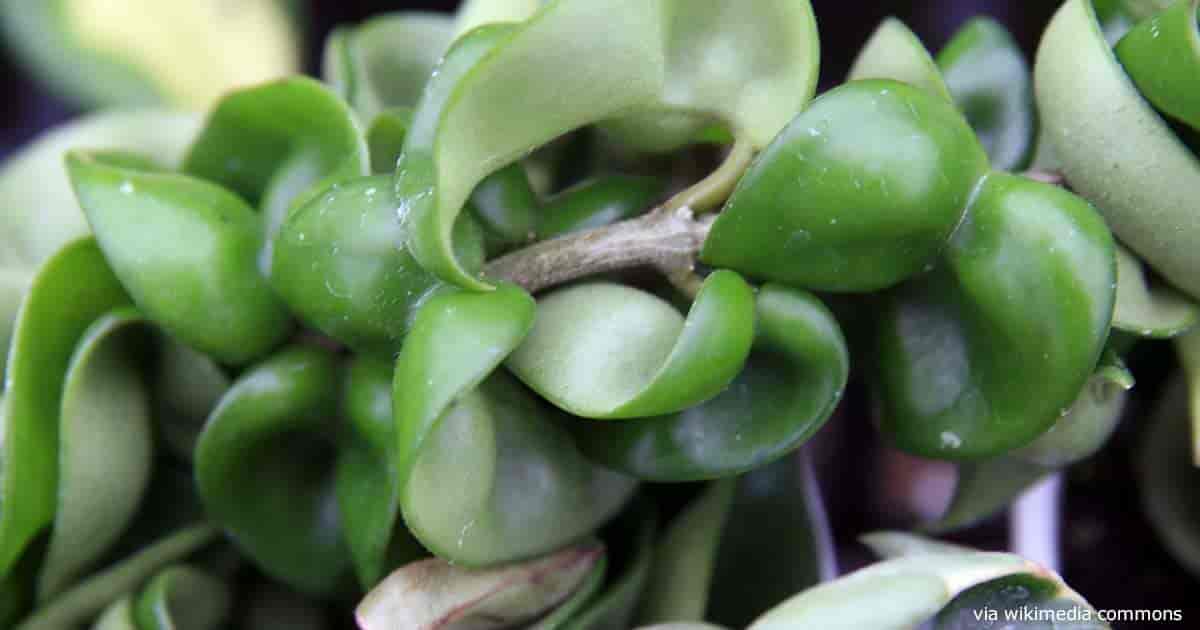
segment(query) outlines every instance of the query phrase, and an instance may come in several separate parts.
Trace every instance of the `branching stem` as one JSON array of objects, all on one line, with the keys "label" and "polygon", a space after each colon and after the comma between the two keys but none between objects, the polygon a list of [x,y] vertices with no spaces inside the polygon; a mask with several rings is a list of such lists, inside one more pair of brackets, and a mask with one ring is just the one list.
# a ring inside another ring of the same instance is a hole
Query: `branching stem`
[{"label": "branching stem", "polygon": [[640,217],[540,242],[487,263],[484,274],[493,279],[511,282],[533,292],[599,273],[639,267],[651,267],[661,272],[680,289],[690,293],[698,287],[693,271],[696,259],[715,217],[696,218],[689,207],[674,209],[664,205]]}]

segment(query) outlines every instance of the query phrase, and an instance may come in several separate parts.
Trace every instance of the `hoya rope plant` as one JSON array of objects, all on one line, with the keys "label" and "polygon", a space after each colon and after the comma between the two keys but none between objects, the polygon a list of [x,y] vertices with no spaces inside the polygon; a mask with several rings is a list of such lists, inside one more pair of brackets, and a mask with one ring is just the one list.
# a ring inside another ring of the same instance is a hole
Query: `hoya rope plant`
[{"label": "hoya rope plant", "polygon": [[1200,56],[1196,1],[1095,8],[1089,0],[1067,0],[1046,31],[1032,71],[1004,27],[984,18],[969,22],[936,57],[898,20],[885,20],[863,48],[845,82],[814,98],[820,57],[816,20],[807,0],[471,0],[454,16],[397,12],[336,31],[326,43],[323,80],[294,76],[225,93],[203,118],[157,110],[96,114],[45,135],[0,170],[0,338],[8,347],[0,422],[0,625],[21,628],[512,628],[848,628],[983,628],[978,612],[1034,607],[1108,624],[1053,572],[1010,554],[978,552],[895,531],[866,537],[882,562],[839,577],[806,442],[833,415],[854,368],[871,384],[879,430],[896,449],[957,465],[960,480],[950,509],[924,533],[961,529],[1001,509],[1033,481],[1095,453],[1112,433],[1134,380],[1121,359],[1138,342],[1174,338],[1185,374],[1146,435],[1142,502],[1174,553],[1200,572],[1192,467],[1200,415],[1200,342],[1196,340],[1200,223],[1194,207]]}]

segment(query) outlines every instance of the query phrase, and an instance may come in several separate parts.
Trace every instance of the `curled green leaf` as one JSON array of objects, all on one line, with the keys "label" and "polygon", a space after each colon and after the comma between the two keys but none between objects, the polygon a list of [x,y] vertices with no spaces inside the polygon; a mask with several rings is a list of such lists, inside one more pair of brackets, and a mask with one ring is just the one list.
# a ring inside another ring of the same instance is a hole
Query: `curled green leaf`
[{"label": "curled green leaf", "polygon": [[514,22],[524,21],[534,14],[539,7],[546,3],[546,0],[465,0],[459,8],[454,23],[454,32],[457,37],[480,26],[493,23]]},{"label": "curled green leaf", "polygon": [[324,350],[291,346],[248,371],[237,380],[213,412],[198,441],[195,456],[195,477],[207,513],[265,573],[306,593],[322,596],[334,593],[342,584],[350,564],[335,506],[331,438],[337,413],[338,373],[336,358]]},{"label": "curled green leaf", "polygon": [[987,157],[961,114],[947,101],[893,80],[854,81],[824,94],[798,115],[750,167],[714,224],[700,256],[704,262],[800,288],[840,291],[871,291],[891,286],[921,270],[933,260],[962,218],[969,199],[987,169]]},{"label": "curled green leaf", "polygon": [[16,153],[0,167],[0,223],[5,227],[0,236],[0,267],[7,269],[31,269],[69,242],[90,232],[87,222],[80,208],[62,160],[69,150],[84,147],[99,147],[111,150],[134,151],[164,165],[176,166],[199,127],[199,116],[159,109],[136,109],[127,111],[112,111],[87,115],[47,132]]},{"label": "curled green leaf", "polygon": [[1189,126],[1194,130],[1200,130],[1200,28],[1197,23],[1197,12],[1200,7],[1194,0],[1178,0],[1169,8],[1139,23],[1122,38],[1116,48],[1118,58],[1145,98],[1164,114]]},{"label": "curled green leaf", "polygon": [[396,107],[411,107],[416,104],[437,63],[452,40],[453,22],[443,14],[416,12],[381,14],[356,26],[337,28],[326,41],[322,65],[323,77],[351,104],[363,122],[374,121],[385,109]]},{"label": "curled green leaf", "polygon": [[269,270],[274,236],[292,208],[303,203],[332,183],[348,178],[370,174],[369,151],[362,132],[349,106],[324,84],[306,77],[296,76],[233,92],[223,97],[210,114],[183,163],[183,171],[233,190],[261,211],[263,224],[263,252],[260,262],[264,270]]},{"label": "curled green leaf", "polygon": [[870,37],[856,59],[848,75],[848,81],[871,79],[888,79],[905,83],[948,101],[953,101],[951,93],[943,78],[938,65],[917,36],[901,20],[891,17],[884,20]]},{"label": "curled green leaf", "polygon": [[706,279],[685,321],[671,305],[648,293],[616,284],[585,284],[558,291],[539,300],[537,320],[527,338],[505,364],[526,384],[559,407],[576,415],[591,418],[636,418],[675,412],[715,397],[738,375],[753,343],[754,297],[752,290],[735,272],[717,271]]},{"label": "curled green leaf", "polygon": [[1200,250],[1194,246],[1200,238],[1200,222],[1195,221],[1193,190],[1200,189],[1200,161],[1145,99],[1119,63],[1102,32],[1091,0],[1070,0],[1062,5],[1043,35],[1035,66],[1036,97],[1043,127],[1067,179],[1078,193],[1095,203],[1119,239],[1164,276],[1167,281],[1194,297],[1200,295]]},{"label": "curled green leaf", "polygon": [[397,570],[369,593],[356,610],[358,625],[363,630],[391,630],[397,628],[410,628],[414,630],[488,630],[517,626],[535,619],[563,601],[582,584],[605,551],[596,545],[582,545],[563,550],[546,557],[518,564],[486,570],[474,570],[457,567],[441,559],[429,559],[416,562]]},{"label": "curled green leaf", "polygon": [[64,377],[58,435],[57,507],[38,581],[39,600],[44,602],[60,592],[109,549],[134,516],[149,481],[152,453],[149,393],[139,369],[138,344],[146,342],[145,330],[138,330],[146,321],[133,309],[126,307],[97,318],[80,339]]},{"label": "curled green leaf", "polygon": [[963,222],[950,241],[939,266],[884,297],[878,340],[881,428],[899,448],[927,457],[963,460],[995,456],[1030,443],[1067,412],[1095,367],[1108,336],[1117,276],[1112,237],[1094,208],[1066,190],[1013,175],[993,173],[982,183]]},{"label": "curled green leaf", "polygon": [[[417,263],[405,245],[410,230],[395,217],[396,199],[389,176],[370,176],[337,183],[291,213],[276,238],[271,284],[281,298],[308,324],[359,351],[387,355],[396,352],[409,327],[410,311],[440,282]],[[459,257],[469,269],[477,270],[482,266],[484,253],[480,228],[469,214],[460,217],[455,240]]]},{"label": "curled green leaf", "polygon": [[[431,297],[420,307],[396,364],[393,399],[403,520],[422,544],[439,556],[467,566],[489,565],[530,557],[557,549],[592,531],[618,511],[636,488],[634,480],[591,464],[580,453],[561,423],[571,421],[497,368],[533,326],[534,302],[515,286],[503,285],[491,293],[442,292]],[[527,481],[534,470],[542,483],[531,485]]]},{"label": "curled green leaf", "polygon": [[1036,129],[1032,79],[1029,67],[1017,43],[1003,25],[989,18],[979,17],[968,21],[936,57],[946,85],[957,105],[964,113],[990,158],[994,168],[1007,171],[1017,171],[1026,167],[1032,155]]},{"label": "curled green leaf", "polygon": [[636,113],[608,122],[605,128],[627,145],[645,150],[666,151],[700,140],[713,125],[725,126],[756,149],[764,148],[808,102],[816,90],[820,53],[816,21],[809,0],[760,0],[752,3],[735,0],[660,0],[666,19],[662,43],[667,64],[664,84],[652,103],[639,109]]},{"label": "curled green leaf", "polygon": [[759,290],[756,300],[756,329],[754,345],[747,362],[728,387],[709,401],[676,413],[618,423],[576,421],[571,428],[588,456],[610,467],[649,481],[682,481],[717,478],[745,472],[792,451],[817,431],[836,407],[848,377],[849,361],[846,344],[835,318],[814,295],[770,283]]},{"label": "curled green leaf", "polygon": [[[429,84],[417,108],[396,177],[404,220],[412,223],[409,244],[416,259],[439,278],[464,287],[485,290],[493,287],[467,271],[454,255],[452,233],[455,221],[475,187],[483,178],[557,136],[653,99],[663,82],[665,59],[660,43],[664,17],[660,3],[641,0],[555,0],[518,27],[486,26],[459,40],[439,69],[437,79]],[[616,15],[621,16],[622,29],[598,31],[594,25],[609,22]],[[490,30],[499,36],[479,35]]]},{"label": "curled green leaf", "polygon": [[[0,575],[8,574],[34,536],[53,521],[58,499],[60,420],[62,411],[63,389],[76,345],[96,319],[115,308],[130,305],[130,301],[93,240],[88,238],[69,243],[40,267],[20,309],[9,354],[0,423],[4,436],[0,463]],[[73,308],[63,309],[62,304],[71,304]]]},{"label": "curled green leaf", "polygon": [[288,314],[259,271],[256,258],[263,236],[259,218],[246,203],[226,189],[195,177],[132,167],[111,154],[72,152],[66,159],[73,186],[106,258],[143,313],[187,344],[222,361],[235,364],[248,362],[276,346],[290,330]]}]

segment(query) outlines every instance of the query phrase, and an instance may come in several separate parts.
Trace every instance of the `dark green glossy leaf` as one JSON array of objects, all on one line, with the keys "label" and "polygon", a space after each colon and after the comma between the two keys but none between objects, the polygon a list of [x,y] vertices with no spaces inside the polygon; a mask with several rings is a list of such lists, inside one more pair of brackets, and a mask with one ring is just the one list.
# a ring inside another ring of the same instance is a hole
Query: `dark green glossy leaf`
[{"label": "dark green glossy leaf", "polygon": [[1165,115],[1182,122],[1195,130],[1200,130],[1200,29],[1197,24],[1197,12],[1200,5],[1193,0],[1177,0],[1167,9],[1139,23],[1122,38],[1116,48],[1117,57],[1143,96]]},{"label": "dark green glossy leaf", "polygon": [[213,630],[223,627],[229,615],[231,606],[231,594],[225,584],[210,575],[191,567],[181,565],[167,568],[152,579],[137,599],[134,611],[135,619],[140,630]]},{"label": "dark green glossy leaf", "polygon": [[765,285],[756,297],[757,323],[754,347],[743,369],[726,389],[706,403],[669,415],[618,423],[577,421],[570,426],[585,452],[596,461],[640,478],[661,481],[681,481],[713,478],[741,473],[788,453],[817,431],[836,407],[848,377],[849,361],[846,345],[835,319],[817,298],[804,292],[775,285]]},{"label": "dark green glossy leaf", "polygon": [[241,376],[223,398],[211,416],[197,444],[195,459],[196,482],[209,517],[228,532],[239,548],[267,574],[306,593],[320,595],[336,592],[350,566],[337,514],[330,440],[337,412],[338,372],[336,359],[324,350],[291,346]]},{"label": "dark green glossy leaf", "polygon": [[880,24],[859,53],[848,75],[848,81],[871,79],[888,79],[905,83],[948,101],[952,100],[951,94],[936,63],[918,37],[902,22],[895,18],[887,18]]},{"label": "dark green glossy leaf", "polygon": [[842,291],[869,291],[888,287],[916,273],[931,262],[960,221],[971,194],[987,167],[987,157],[964,120],[951,104],[912,87],[888,79],[852,82],[824,94],[799,115],[753,163],[714,225],[701,254],[703,262],[798,287]]},{"label": "dark green glossy leaf", "polygon": [[393,364],[381,359],[359,357],[348,367],[342,415],[349,421],[351,436],[339,451],[336,476],[337,499],[347,544],[353,557],[359,581],[366,589],[374,586],[390,569],[418,558],[424,552],[399,523],[399,477],[396,467],[392,406]]},{"label": "dark green glossy leaf", "polygon": [[1035,65],[1035,93],[1043,129],[1073,190],[1095,203],[1118,238],[1171,283],[1191,296],[1200,296],[1200,229],[1194,218],[1192,190],[1200,189],[1200,161],[1145,99],[1119,63],[1104,36],[1091,0],[1069,0],[1059,9],[1043,36]]},{"label": "dark green glossy leaf", "polygon": [[370,174],[369,151],[363,134],[349,106],[323,84],[309,78],[297,76],[233,92],[223,97],[211,113],[182,165],[184,172],[216,183],[237,192],[261,211],[265,238],[261,263],[264,270],[269,270],[274,236],[292,208],[302,204],[330,184],[348,178]]},{"label": "dark green glossy leaf", "polygon": [[194,109],[204,109],[227,89],[299,72],[301,57],[299,34],[279,0],[246,0],[232,7],[216,0],[167,2],[66,0],[34,3],[7,1],[0,4],[0,14],[7,39],[33,71],[57,92],[84,106],[125,106],[163,102]]},{"label": "dark green glossy leaf", "polygon": [[999,170],[1016,171],[1027,167],[1031,156],[1036,128],[1031,71],[1017,43],[1003,25],[989,18],[979,17],[971,20],[962,27],[938,55],[937,60],[947,87],[955,102],[965,115],[991,159],[992,166]]},{"label": "dark green glossy leaf", "polygon": [[606,126],[621,142],[645,150],[668,151],[701,139],[706,130],[716,124],[728,127],[756,148],[765,147],[804,106],[815,92],[820,55],[816,21],[809,0],[759,0],[751,3],[738,0],[662,0],[666,23],[661,38],[667,65],[664,84],[654,102],[633,115],[615,120]]},{"label": "dark green glossy leaf", "polygon": [[1194,301],[1170,287],[1151,283],[1140,260],[1125,248],[1118,245],[1116,249],[1118,269],[1118,285],[1112,325],[1114,329],[1141,337],[1158,338],[1168,338],[1177,336],[1191,328],[1200,320],[1200,307]]},{"label": "dark green glossy leaf", "polygon": [[587,181],[560,193],[546,202],[540,211],[541,217],[538,227],[538,239],[548,239],[569,233],[603,226],[617,221],[632,218],[648,210],[665,188],[663,182],[656,178],[613,175]]},{"label": "dark green glossy leaf", "polygon": [[65,588],[109,548],[133,518],[149,480],[152,455],[150,398],[140,370],[137,344],[146,340],[145,331],[139,329],[146,321],[128,306],[100,317],[83,334],[66,371],[60,409],[58,440],[57,508],[38,582],[38,600],[44,603]]},{"label": "dark green glossy leaf", "polygon": [[670,304],[650,294],[620,285],[599,283],[579,285],[552,293],[538,300],[538,318],[528,337],[505,363],[527,385],[564,410],[587,418],[634,418],[676,412],[715,397],[739,374],[753,342],[754,294],[739,274],[720,270],[707,277],[685,321]]},{"label": "dark green glossy leaf", "polygon": [[[413,226],[409,239],[414,256],[427,269],[444,280],[472,289],[492,288],[465,269],[454,254],[452,234],[454,223],[474,188],[484,177],[516,160],[530,150],[576,128],[650,101],[657,95],[663,81],[665,61],[660,38],[664,17],[660,3],[641,0],[555,0],[517,28],[489,26],[457,41],[419,103],[396,177],[403,215]],[[599,30],[594,25],[609,22],[618,14],[623,28]],[[480,35],[489,31],[502,35]]]},{"label": "dark green glossy leaf", "polygon": [[33,537],[53,520],[56,508],[58,486],[59,426],[64,384],[75,346],[95,319],[115,308],[129,305],[129,299],[93,241],[89,238],[68,244],[41,266],[19,311],[5,379],[4,396],[0,412],[0,427],[4,435],[0,463],[0,576],[9,572]]},{"label": "dark green glossy leaf", "polygon": [[933,458],[974,459],[995,456],[1032,442],[1066,412],[1092,372],[1108,335],[1116,283],[1113,241],[1101,218],[1089,204],[1062,189],[1012,175],[993,173],[983,182],[962,225],[956,231],[937,268],[887,295],[881,309],[878,347],[881,426],[895,445],[909,452]]},{"label": "dark green glossy leaf", "polygon": [[113,602],[134,590],[164,567],[180,561],[213,541],[219,533],[207,525],[195,525],[175,532],[80,583],[37,610],[17,626],[15,630],[57,630],[76,627],[93,618]]},{"label": "dark green glossy leaf", "polygon": [[0,225],[5,226],[0,236],[0,269],[32,269],[67,243],[89,233],[87,222],[80,208],[62,160],[69,150],[84,147],[98,147],[112,150],[135,151],[165,165],[176,165],[199,127],[199,118],[190,114],[154,109],[136,109],[128,111],[111,111],[84,116],[47,132],[9,158],[0,169]]},{"label": "dark green glossy leaf", "polygon": [[[272,284],[276,291],[305,322],[357,350],[388,355],[397,351],[410,323],[409,311],[440,283],[420,267],[405,246],[409,229],[395,217],[396,201],[389,175],[349,179],[333,186],[293,212],[281,229],[275,245]],[[483,263],[483,249],[479,226],[468,216],[461,217],[455,240],[460,258],[468,267],[477,270]]]},{"label": "dark green glossy leaf", "polygon": [[542,558],[504,567],[481,570],[464,569],[437,558],[419,561],[397,570],[367,595],[355,612],[361,630],[392,630],[398,628],[417,630],[488,630],[514,627],[533,620],[567,599],[589,576],[593,567],[604,555],[603,548],[595,544],[576,546]]},{"label": "dark green glossy leaf", "polygon": [[[397,361],[393,399],[397,434],[402,508],[405,522],[423,545],[442,557],[467,566],[489,565],[529,557],[556,549],[594,530],[619,510],[635,489],[635,481],[589,464],[559,423],[570,421],[502,371],[494,372],[534,325],[534,302],[518,288],[506,284],[493,292],[481,294],[449,291],[429,298],[416,313],[414,324]],[[535,475],[540,483],[530,484],[530,475]]]},{"label": "dark green glossy leaf", "polygon": [[111,163],[109,155],[72,152],[67,159],[69,173],[78,196],[106,259],[140,308],[151,319],[189,345],[227,363],[242,363],[255,359],[279,343],[290,330],[286,311],[257,269],[256,256],[262,241],[261,219],[243,201],[222,187],[189,176],[128,168]]},{"label": "dark green glossy leaf", "polygon": [[387,108],[415,106],[434,68],[451,41],[453,24],[446,15],[432,13],[407,12],[378,15],[357,26],[339,28],[326,40],[322,68],[324,77],[354,108],[362,121],[372,121]]}]

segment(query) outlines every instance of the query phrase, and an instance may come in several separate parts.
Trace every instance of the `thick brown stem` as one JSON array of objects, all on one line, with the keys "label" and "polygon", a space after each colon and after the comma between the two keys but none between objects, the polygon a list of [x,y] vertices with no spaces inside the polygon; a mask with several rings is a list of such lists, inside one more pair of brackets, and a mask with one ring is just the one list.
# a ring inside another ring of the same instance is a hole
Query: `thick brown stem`
[{"label": "thick brown stem", "polygon": [[656,268],[681,290],[692,291],[696,285],[693,270],[696,258],[712,224],[713,217],[697,219],[689,208],[672,209],[663,206],[637,218],[540,242],[492,261],[485,266],[485,274],[492,279],[511,282],[533,292],[599,273],[641,267]]}]

